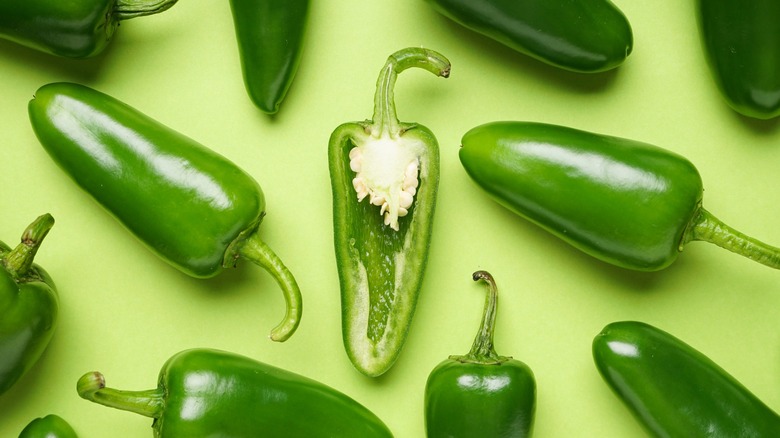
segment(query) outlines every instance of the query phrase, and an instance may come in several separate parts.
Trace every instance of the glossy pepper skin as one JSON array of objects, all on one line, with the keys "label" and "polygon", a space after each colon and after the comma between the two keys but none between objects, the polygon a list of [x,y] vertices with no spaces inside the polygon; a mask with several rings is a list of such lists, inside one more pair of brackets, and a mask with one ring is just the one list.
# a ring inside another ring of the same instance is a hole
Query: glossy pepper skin
[{"label": "glossy pepper skin", "polygon": [[265,113],[273,114],[277,112],[292,83],[301,59],[311,0],[230,0],[246,90],[254,104]]},{"label": "glossy pepper skin", "polygon": [[78,438],[76,433],[67,421],[61,417],[54,414],[51,414],[44,417],[37,418],[30,422],[22,431],[18,438]]},{"label": "glossy pepper skin", "polygon": [[6,0],[0,3],[0,37],[46,53],[71,58],[85,58],[94,56],[102,52],[108,45],[121,21],[136,17],[156,14],[165,11],[174,5],[178,0],[76,0],[62,1],[40,0]]},{"label": "glossy pepper skin", "polygon": [[154,419],[152,426],[155,437],[213,437],[251,438],[260,436],[279,437],[341,437],[384,438],[393,436],[383,422],[365,407],[346,395],[317,381],[235,354],[222,351],[205,349],[184,350],[170,358],[160,370],[157,389],[142,391],[126,391],[106,388],[103,375],[97,372],[87,373],[78,380],[77,391],[82,398],[107,406],[138,413]]},{"label": "glossy pepper skin", "polygon": [[594,361],[604,380],[652,436],[663,437],[675,436],[721,438],[734,437],[772,437],[780,435],[780,417],[734,378],[703,354],[670,334],[650,325],[634,321],[624,321],[608,324],[594,340],[592,348]]},{"label": "glossy pepper skin", "polygon": [[633,37],[630,23],[622,12],[608,0],[425,0],[438,12],[464,27],[495,40],[519,52],[556,67],[575,72],[592,73],[614,69],[623,63],[633,49]]},{"label": "glossy pepper skin", "polygon": [[184,273],[197,278],[214,277],[225,268],[235,266],[239,259],[247,259],[266,269],[281,286],[287,305],[285,319],[271,332],[271,340],[285,341],[298,327],[302,303],[296,280],[278,257],[259,237],[258,228],[265,213],[264,196],[257,182],[237,166],[222,156],[111,97],[87,87],[69,83],[55,83],[41,87],[29,104],[29,115],[33,129],[44,148],[63,171],[157,255]]},{"label": "glossy pepper skin", "polygon": [[427,438],[471,438],[492,437],[513,438],[530,437],[532,433],[536,406],[536,383],[532,370],[523,362],[496,353],[493,340],[498,297],[496,285],[492,276],[485,271],[477,271],[472,275],[475,282],[481,279],[487,282],[489,287],[481,326],[469,354],[453,356],[442,362],[429,374],[425,390],[425,425]]},{"label": "glossy pepper skin", "polygon": [[439,53],[423,48],[409,48],[398,51],[389,57],[378,78],[372,120],[342,124],[333,131],[329,144],[329,165],[333,198],[334,240],[341,292],[343,338],[347,354],[356,369],[368,376],[378,376],[387,371],[396,360],[405,341],[415,308],[427,260],[439,175],[439,152],[437,140],[430,130],[419,124],[399,122],[396,116],[393,90],[398,73],[412,67],[422,68],[442,77],[449,76],[450,62]]},{"label": "glossy pepper skin", "polygon": [[42,242],[54,224],[52,215],[46,214],[36,219],[24,232],[20,243],[13,249],[0,241],[0,395],[13,386],[38,360],[49,344],[56,328],[59,310],[59,301],[55,284],[45,269],[32,262]]},{"label": "glossy pepper skin", "polygon": [[698,23],[704,52],[714,79],[721,93],[729,105],[740,114],[759,119],[768,119],[780,116],[780,33],[780,3],[772,0],[752,0],[748,2],[737,2],[725,0],[697,0]]},{"label": "glossy pepper skin", "polygon": [[698,171],[691,162],[679,155],[646,143],[588,132],[561,126],[529,122],[495,122],[473,128],[464,135],[459,153],[462,165],[471,178],[497,202],[591,256],[620,267],[643,271],[661,270],[672,263],[688,242],[695,240],[707,241],[776,269],[780,267],[780,250],[744,235],[724,224],[702,207],[703,185]]}]

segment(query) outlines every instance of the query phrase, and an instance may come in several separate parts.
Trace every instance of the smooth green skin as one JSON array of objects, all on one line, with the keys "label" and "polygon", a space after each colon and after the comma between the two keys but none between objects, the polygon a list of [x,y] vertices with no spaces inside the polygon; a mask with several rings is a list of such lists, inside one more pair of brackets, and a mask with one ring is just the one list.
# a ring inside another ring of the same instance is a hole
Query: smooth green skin
[{"label": "smooth green skin", "polygon": [[521,122],[499,122],[476,127],[465,134],[459,154],[463,166],[472,179],[501,204],[590,255],[621,267],[648,271],[661,269],[672,263],[678,255],[684,233],[700,207],[703,190],[701,178],[695,167],[687,160],[671,152],[649,145],[629,140],[595,134],[560,126]]},{"label": "smooth green skin", "polygon": [[[368,376],[375,377],[387,372],[395,362],[405,342],[419,295],[428,256],[439,176],[439,146],[434,134],[423,125],[397,121],[393,99],[393,87],[397,74],[410,67],[423,68],[443,77],[449,76],[449,62],[438,53],[426,49],[408,48],[391,55],[378,80],[373,120],[342,124],[333,131],[329,143],[329,165],[333,200],[334,242],[341,292],[342,326],[344,345],[349,358],[357,370]],[[383,131],[394,137],[420,141],[425,150],[417,157],[420,163],[419,185],[408,215],[399,219],[398,232],[385,225],[377,207],[366,201],[357,203],[352,181],[356,174],[350,169],[349,153],[359,139],[372,132],[378,137]],[[368,315],[360,314],[361,303],[368,303]],[[360,324],[367,320],[365,330]]]},{"label": "smooth green skin", "polygon": [[[4,393],[16,383],[39,359],[49,344],[57,325],[59,305],[55,284],[50,276],[43,268],[31,262],[37,247],[28,258],[29,267],[18,270],[7,265],[12,249],[0,241],[0,394]],[[54,224],[52,218],[49,227]]]},{"label": "smooth green skin", "polygon": [[780,116],[780,33],[780,2],[773,0],[753,0],[746,2],[740,2],[728,0],[697,0],[698,23],[703,47],[713,77],[721,93],[729,105],[740,114],[759,119],[768,119]]},{"label": "smooth green skin", "polygon": [[584,73],[600,72],[616,68],[624,62],[633,49],[633,38],[630,23],[622,12],[608,0],[425,0],[438,12],[466,28],[493,39],[519,52],[551,65],[567,70]]},{"label": "smooth green skin", "polygon": [[[497,355],[493,346],[493,334],[497,298],[488,296],[482,325],[470,352],[466,355],[452,356],[435,367],[428,377],[425,390],[424,407],[426,434],[427,438],[480,438],[485,437],[518,438],[532,436],[536,404],[536,384],[533,372],[525,363],[508,357]],[[474,274],[475,281],[482,278],[479,272]]]},{"label": "smooth green skin", "polygon": [[77,434],[69,424],[62,418],[54,414],[51,414],[44,417],[35,419],[24,428],[18,438],[78,438]]},{"label": "smooth green skin", "polygon": [[166,10],[175,4],[176,0],[5,0],[0,3],[0,37],[40,51],[64,57],[77,58],[91,57],[100,53],[106,48],[118,26],[120,21],[136,17],[155,14]]},{"label": "smooth green skin", "polygon": [[118,100],[85,86],[69,83],[52,83],[39,88],[28,107],[30,120],[36,135],[53,160],[82,188],[157,255],[184,273],[197,278],[214,277],[225,268],[235,266],[239,257],[257,263],[270,272],[282,288],[288,307],[284,322],[271,335],[273,340],[284,341],[297,328],[302,307],[300,293],[294,278],[274,253],[258,237],[257,230],[265,213],[265,203],[262,190],[254,179],[226,158],[152,119]]},{"label": "smooth green skin", "polygon": [[170,358],[161,369],[157,388],[149,391],[121,391],[105,387],[103,376],[96,372],[85,374],[78,382],[78,393],[85,399],[108,406],[137,413],[154,418],[152,427],[155,437],[241,437],[252,438],[260,436],[283,437],[393,437],[383,422],[365,407],[346,395],[317,381],[241,356],[223,351],[204,349],[184,350]]},{"label": "smooth green skin", "polygon": [[703,354],[670,334],[644,323],[632,321],[609,323],[594,340],[592,348],[594,361],[604,380],[652,436],[663,437],[706,437],[710,438],[751,437],[775,437],[780,435],[780,417],[734,378]]},{"label": "smooth green skin", "polygon": [[292,83],[301,59],[311,0],[230,0],[246,89],[254,104],[265,113],[272,114],[277,112]]}]

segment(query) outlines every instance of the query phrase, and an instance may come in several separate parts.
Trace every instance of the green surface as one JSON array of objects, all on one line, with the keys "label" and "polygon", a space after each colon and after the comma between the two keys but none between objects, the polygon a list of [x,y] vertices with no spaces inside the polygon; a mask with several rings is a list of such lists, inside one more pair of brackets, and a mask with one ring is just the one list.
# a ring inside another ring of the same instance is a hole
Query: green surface
[{"label": "green surface", "polygon": [[[492,272],[502,293],[495,348],[530,365],[539,385],[535,437],[642,436],[643,431],[602,381],[591,359],[591,341],[607,322],[637,318],[670,332],[709,356],[774,409],[780,409],[780,273],[705,243],[691,243],[671,268],[657,273],[638,273],[615,268],[591,258],[499,206],[470,181],[458,160],[459,139],[469,128],[495,120],[527,120],[558,124],[647,142],[680,153],[692,161],[703,176],[706,207],[729,225],[768,243],[780,244],[777,216],[780,122],[741,118],[725,105],[710,76],[699,43],[693,2],[615,2],[632,22],[635,50],[616,72],[593,76],[563,72],[530,59],[453,24],[419,0],[314,2],[301,67],[279,113],[272,118],[254,108],[244,89],[229,4],[202,0],[189,0],[162,14],[123,23],[109,49],[95,60],[63,60],[0,40],[0,207],[0,237],[10,244],[36,216],[49,211],[57,221],[36,259],[55,278],[61,298],[60,326],[41,362],[0,399],[0,436],[16,436],[33,418],[54,412],[67,420],[81,436],[151,437],[151,420],[89,403],[76,395],[75,382],[85,371],[102,370],[114,387],[146,389],[167,357],[187,348],[208,347],[236,352],[324,382],[355,398],[378,415],[398,437],[423,437],[423,390],[428,373],[445,357],[468,350],[484,297],[482,287],[471,282],[471,273],[480,268]],[[27,103],[40,85],[61,80],[80,82],[116,97],[233,160],[259,181],[266,195],[268,213],[260,233],[297,276],[306,305],[299,331],[283,345],[267,340],[267,330],[283,313],[283,302],[269,274],[247,263],[213,280],[194,280],[176,271],[147,250],[61,172],[38,144],[27,119]],[[451,78],[433,81],[425,71],[408,71],[398,82],[395,97],[400,120],[422,122],[436,134],[441,148],[441,181],[429,263],[415,318],[405,348],[395,366],[379,379],[366,378],[353,369],[342,347],[338,283],[333,246],[331,200],[327,161],[327,138],[339,124],[371,116],[376,75],[389,54],[406,46],[422,46],[442,52],[453,63]]]}]

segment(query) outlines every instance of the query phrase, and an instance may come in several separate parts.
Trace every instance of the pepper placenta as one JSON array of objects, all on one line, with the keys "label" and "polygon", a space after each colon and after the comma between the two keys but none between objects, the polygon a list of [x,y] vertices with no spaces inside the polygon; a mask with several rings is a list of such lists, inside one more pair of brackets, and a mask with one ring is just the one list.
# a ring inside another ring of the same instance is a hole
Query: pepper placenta
[{"label": "pepper placenta", "polygon": [[425,390],[425,425],[427,437],[475,437],[492,437],[515,438],[531,436],[535,414],[536,384],[532,370],[523,362],[496,353],[494,346],[494,330],[497,308],[497,288],[493,278],[487,271],[478,271],[473,274],[474,281],[483,280],[487,282],[489,291],[486,301],[481,325],[469,354],[453,356],[442,362],[429,374]]},{"label": "pepper placenta", "polygon": [[55,414],[51,414],[44,417],[37,418],[30,422],[22,431],[18,438],[78,438],[76,433],[69,423],[61,417]]},{"label": "pepper placenta", "polygon": [[83,58],[94,56],[102,52],[107,46],[121,22],[135,17],[152,15],[165,11],[175,4],[178,0],[71,0],[67,1],[49,0],[7,0],[0,3],[0,37],[48,53],[64,57]]},{"label": "pepper placenta", "polygon": [[759,119],[767,119],[780,116],[780,31],[780,2],[773,0],[753,0],[749,2],[737,2],[726,0],[697,0],[698,23],[704,52],[713,77],[719,90],[729,105],[740,114]]},{"label": "pepper placenta", "polygon": [[594,339],[592,348],[594,361],[604,380],[651,435],[659,437],[686,436],[691,437],[773,437],[780,435],[780,417],[740,383],[705,355],[668,333],[650,325],[634,321],[620,321],[608,325]]},{"label": "pepper placenta", "polygon": [[156,438],[221,436],[253,438],[258,436],[285,437],[393,437],[386,425],[368,409],[343,393],[316,381],[239,355],[222,351],[205,349],[184,350],[170,358],[161,369],[157,388],[143,391],[129,391],[106,388],[104,376],[97,372],[87,373],[78,380],[77,391],[82,398],[107,406],[140,414],[154,419],[152,426]]},{"label": "pepper placenta", "polygon": [[281,286],[286,303],[286,314],[283,320],[271,333],[271,340],[283,341],[290,337],[299,324],[302,308],[300,291],[294,277],[278,257],[259,237],[258,228],[265,214],[264,194],[256,181],[233,163],[222,156],[115,99],[88,87],[69,83],[55,83],[41,87],[29,104],[29,116],[36,135],[53,160],[82,188],[157,255],[186,274],[199,278],[213,277],[242,259],[252,261],[267,270]]},{"label": "pepper placenta", "polygon": [[32,261],[54,223],[52,215],[46,214],[39,217],[26,228],[18,245],[12,249],[4,243],[0,241],[0,316],[0,385],[0,394],[4,393],[16,383],[38,360],[49,344],[56,328],[59,309],[59,302],[55,284],[47,272]]},{"label": "pepper placenta", "polygon": [[398,73],[416,66],[442,77],[449,77],[450,62],[439,53],[424,48],[407,48],[392,54],[380,72],[375,96],[373,118],[367,121],[342,124],[332,132],[329,144],[329,166],[332,185],[335,247],[341,291],[343,339],[347,353],[355,368],[369,376],[378,376],[387,371],[395,361],[405,341],[415,308],[427,259],[439,177],[439,153],[437,140],[430,130],[420,124],[399,122],[396,116],[393,92]]},{"label": "pepper placenta", "polygon": [[231,0],[230,2],[246,90],[254,104],[263,111],[270,114],[277,113],[280,105],[292,83],[298,68],[303,51],[305,34],[310,4],[310,0],[287,0],[283,2],[272,0]]},{"label": "pepper placenta", "polygon": [[474,181],[499,203],[588,254],[609,263],[634,270],[653,271],[669,267],[687,243],[696,240],[707,241],[773,268],[780,268],[780,250],[744,235],[723,223],[702,207],[703,186],[700,175],[692,163],[679,155],[652,145],[626,139],[596,134],[562,126],[527,122],[495,122],[476,127],[465,134],[459,154],[462,165]]},{"label": "pepper placenta", "polygon": [[623,63],[632,51],[633,39],[630,23],[622,12],[608,0],[426,0],[438,12],[464,27],[495,40],[519,52],[554,66],[571,71],[586,73],[600,72],[616,68]]}]

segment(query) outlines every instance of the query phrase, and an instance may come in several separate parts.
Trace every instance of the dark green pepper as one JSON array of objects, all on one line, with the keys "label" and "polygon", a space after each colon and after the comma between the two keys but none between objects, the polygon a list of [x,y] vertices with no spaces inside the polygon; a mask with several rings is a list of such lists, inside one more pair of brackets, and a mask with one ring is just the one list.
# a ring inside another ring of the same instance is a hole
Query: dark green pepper
[{"label": "dark green pepper", "polygon": [[430,50],[419,48],[408,48],[397,52],[389,57],[378,78],[372,120],[342,124],[332,133],[329,144],[329,166],[332,186],[335,248],[341,291],[343,339],[348,356],[357,369],[368,376],[377,376],[387,371],[395,361],[404,343],[415,308],[427,259],[439,176],[439,157],[438,144],[432,132],[422,125],[399,122],[396,116],[393,92],[398,73],[412,67],[422,68],[442,77],[449,76],[450,64],[442,55]]},{"label": "dark green pepper", "polygon": [[739,2],[727,0],[697,0],[698,21],[703,48],[712,74],[721,93],[732,108],[742,115],[760,119],[768,119],[780,115],[780,20],[780,2],[773,0],[752,0],[748,2]]},{"label": "dark green pepper", "polygon": [[310,4],[309,0],[230,0],[243,72],[245,86],[250,97],[254,104],[263,111],[270,114],[276,113],[293,81],[299,65],[303,50],[303,43]]},{"label": "dark green pepper", "polygon": [[143,391],[124,391],[105,387],[104,377],[98,372],[87,373],[78,380],[77,389],[82,398],[107,406],[137,413],[154,419],[152,426],[155,437],[210,437],[214,436],[255,438],[259,436],[282,437],[393,437],[383,422],[365,407],[346,395],[317,381],[238,355],[217,350],[193,349],[181,352],[170,358],[161,369],[157,388]]},{"label": "dark green pepper", "polygon": [[427,437],[475,437],[490,437],[515,438],[531,436],[535,413],[536,385],[533,373],[525,363],[496,353],[493,340],[497,306],[497,289],[493,277],[485,271],[478,271],[473,274],[474,281],[485,280],[489,288],[481,325],[470,351],[467,355],[451,356],[436,367],[428,377],[425,390],[425,424]]},{"label": "dark green pepper", "polygon": [[551,65],[571,71],[586,73],[600,72],[616,68],[624,62],[633,49],[633,39],[631,26],[623,13],[608,0],[427,0],[436,11],[471,30],[491,38],[519,52]]},{"label": "dark green pepper", "polygon": [[77,438],[77,434],[69,424],[62,417],[52,414],[41,418],[37,418],[28,424],[22,431],[18,438]]},{"label": "dark green pepper", "polygon": [[670,265],[688,242],[695,240],[707,241],[771,267],[780,269],[780,250],[746,236],[727,226],[702,207],[703,186],[699,173],[692,163],[675,153],[647,144],[625,139],[591,133],[560,126],[527,122],[497,122],[475,127],[464,135],[459,155],[464,168],[477,184],[502,205],[590,255],[620,267],[645,271],[660,270]]},{"label": "dark green pepper", "polygon": [[780,417],[734,378],[703,354],[670,334],[644,323],[631,321],[608,324],[593,341],[593,357],[598,370],[614,392],[626,405],[634,416],[651,435],[659,437],[707,437],[711,438],[752,437],[780,437]]},{"label": "dark green pepper", "polygon": [[67,1],[51,0],[6,0],[0,3],[0,37],[48,53],[69,58],[84,58],[94,56],[102,52],[109,43],[121,21],[137,17],[160,13],[172,7],[178,0],[71,0]]},{"label": "dark green pepper", "polygon": [[278,257],[259,237],[258,228],[265,214],[264,196],[257,182],[237,166],[222,156],[111,97],[84,86],[67,83],[56,83],[42,86],[29,104],[29,114],[33,129],[46,151],[68,175],[156,254],[186,274],[199,278],[214,277],[225,268],[235,266],[239,259],[247,259],[266,269],[281,286],[286,302],[286,317],[271,333],[271,340],[285,341],[299,325],[302,304],[299,288],[294,278]]},{"label": "dark green pepper", "polygon": [[4,393],[18,381],[38,360],[50,342],[57,325],[59,306],[55,283],[44,269],[32,262],[42,242],[54,224],[52,215],[46,214],[37,218],[24,232],[20,242],[13,250],[0,241],[0,394]]}]

